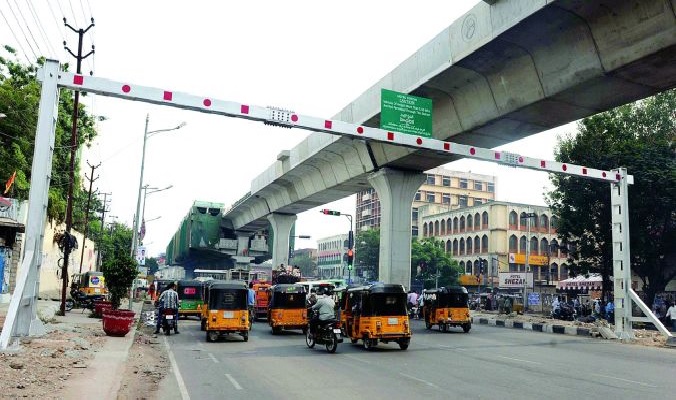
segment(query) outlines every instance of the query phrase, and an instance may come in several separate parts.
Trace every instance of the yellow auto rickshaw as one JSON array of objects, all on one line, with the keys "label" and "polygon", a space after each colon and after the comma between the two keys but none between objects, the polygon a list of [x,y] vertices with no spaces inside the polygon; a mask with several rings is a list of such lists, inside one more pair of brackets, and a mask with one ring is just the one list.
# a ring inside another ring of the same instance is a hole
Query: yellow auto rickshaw
[{"label": "yellow auto rickshaw", "polygon": [[426,328],[431,330],[434,325],[438,325],[440,331],[447,332],[450,327],[461,327],[465,333],[469,332],[471,328],[471,321],[469,309],[469,303],[468,292],[465,287],[455,286],[457,287],[444,287],[433,289],[428,289],[423,291],[423,297],[424,301],[422,310],[422,314],[425,321]]},{"label": "yellow auto rickshaw", "polygon": [[102,272],[98,271],[88,271],[80,274],[73,274],[71,277],[71,294],[72,296],[74,291],[79,292],[79,295],[89,298],[103,298],[109,293],[105,285],[105,279]]},{"label": "yellow auto rickshaw", "polygon": [[203,321],[204,327],[206,331],[206,338],[208,342],[216,341],[221,335],[226,334],[237,333],[241,335],[246,343],[248,340],[248,333],[251,327],[249,317],[249,313],[247,305],[247,299],[248,289],[244,281],[214,281],[207,286],[207,295],[205,301],[206,307],[202,307],[205,311],[206,317]]},{"label": "yellow auto rickshaw", "polygon": [[268,313],[268,322],[272,330],[273,334],[281,333],[282,330],[301,329],[305,335],[307,331],[307,323],[308,325],[306,298],[306,291],[304,285],[294,284],[279,284],[269,288],[270,298]]},{"label": "yellow auto rickshaw", "polygon": [[340,302],[341,314],[341,321],[344,332],[354,344],[362,339],[364,349],[369,350],[376,346],[380,342],[385,343],[396,342],[402,350],[406,350],[410,343],[411,333],[406,305],[407,295],[402,285],[388,284],[376,284],[369,286],[349,287]]}]

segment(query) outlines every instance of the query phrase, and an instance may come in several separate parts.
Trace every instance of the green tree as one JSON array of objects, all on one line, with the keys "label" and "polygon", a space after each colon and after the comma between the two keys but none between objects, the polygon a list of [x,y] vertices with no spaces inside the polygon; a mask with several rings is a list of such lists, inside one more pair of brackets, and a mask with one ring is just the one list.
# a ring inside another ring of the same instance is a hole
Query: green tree
[{"label": "green tree", "polygon": [[302,276],[311,276],[315,275],[316,267],[316,262],[305,253],[297,256],[294,256],[292,260],[293,264],[299,267],[301,271]]},{"label": "green tree", "polygon": [[115,309],[119,308],[121,299],[126,297],[131,286],[138,273],[136,260],[129,255],[132,241],[132,230],[122,224],[114,223],[111,228],[108,234],[103,235],[100,244],[100,249],[102,253],[102,271],[104,274],[106,285],[110,294],[112,306]]},{"label": "green tree", "polygon": [[435,287],[438,278],[438,287],[458,285],[458,277],[462,270],[456,260],[452,260],[445,251],[443,242],[433,237],[429,237],[419,240],[413,236],[412,240],[411,261],[411,274],[412,280],[418,280],[423,282],[425,288],[430,288]]},{"label": "green tree", "polygon": [[[7,116],[0,120],[0,179],[3,184],[16,170],[16,179],[8,196],[21,200],[28,199],[29,187],[40,95],[40,82],[36,79],[37,68],[44,63],[43,59],[38,60],[35,65],[23,65],[18,61],[15,49],[4,45],[4,52],[0,52],[0,112]],[[72,117],[74,103],[71,91],[66,89],[60,89],[58,117],[56,125],[51,180],[48,196],[49,200],[47,213],[49,218],[60,223],[65,220],[70,160]],[[91,142],[96,135],[95,120],[87,111],[84,105],[80,103],[78,121],[78,147]],[[82,232],[83,228],[86,194],[83,194],[81,177],[77,174],[74,184],[74,227]],[[79,171],[79,159],[75,171]],[[64,65],[66,71],[68,66]]]},{"label": "green tree", "polygon": [[354,263],[355,267],[364,270],[364,268],[368,268],[368,270],[373,272],[371,279],[378,280],[378,276],[380,244],[380,229],[370,229],[368,230],[358,232],[355,237],[355,259]]},{"label": "green tree", "polygon": [[148,275],[153,275],[157,271],[159,267],[157,259],[153,257],[151,257],[146,259],[145,264],[145,265],[148,269]]},{"label": "green tree", "polygon": [[[607,170],[624,166],[634,177],[634,184],[628,187],[631,269],[641,278],[647,302],[652,303],[655,293],[663,291],[667,283],[676,276],[676,174],[676,90],[670,90],[648,99],[614,109],[582,120],[578,125],[579,133],[561,138],[555,155],[557,161],[585,165]],[[611,290],[609,278],[612,274],[611,210],[609,185],[585,179],[553,174],[550,178],[555,188],[548,196],[548,203],[559,220],[558,234],[564,243],[574,243],[573,251],[569,255],[569,268],[573,274],[600,272],[604,278],[604,292]]]}]

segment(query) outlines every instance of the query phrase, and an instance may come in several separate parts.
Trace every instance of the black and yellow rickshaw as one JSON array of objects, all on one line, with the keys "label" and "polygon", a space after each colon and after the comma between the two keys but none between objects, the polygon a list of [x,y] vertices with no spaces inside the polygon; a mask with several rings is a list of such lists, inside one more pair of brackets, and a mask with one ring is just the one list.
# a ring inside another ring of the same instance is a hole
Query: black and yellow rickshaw
[{"label": "black and yellow rickshaw", "polygon": [[348,336],[353,344],[362,339],[364,348],[368,350],[376,346],[380,342],[385,343],[396,342],[402,350],[406,350],[410,343],[411,333],[406,305],[407,295],[402,285],[388,284],[377,284],[369,286],[349,287],[341,299],[341,323],[346,336]]},{"label": "black and yellow rickshaw", "polygon": [[443,287],[435,289],[428,289],[423,291],[423,295],[424,303],[422,313],[427,329],[431,329],[434,325],[438,325],[440,330],[446,332],[451,327],[461,327],[465,333],[469,332],[471,328],[471,321],[470,317],[468,292],[465,287],[455,286],[457,287]]},{"label": "black and yellow rickshaw", "polygon": [[208,342],[216,341],[220,335],[225,334],[237,333],[241,335],[246,343],[248,340],[248,333],[250,328],[249,313],[247,305],[247,300],[248,288],[244,281],[214,281],[207,286],[205,302],[206,307],[202,307],[205,311],[206,317],[203,321],[204,327],[206,331],[206,338]]},{"label": "black and yellow rickshaw", "polygon": [[279,334],[282,330],[301,329],[305,335],[307,328],[307,309],[306,300],[307,294],[304,286],[297,284],[279,284],[269,288],[270,298],[268,310],[268,322],[272,330],[272,334]]},{"label": "black and yellow rickshaw", "polygon": [[204,302],[203,293],[204,282],[195,280],[179,280],[177,286],[177,290],[179,301],[179,316],[186,318],[189,316],[201,316],[201,308]]},{"label": "black and yellow rickshaw", "polygon": [[105,285],[105,279],[102,272],[96,271],[89,271],[81,274],[73,274],[71,277],[71,296],[75,299],[77,298],[81,300],[87,299],[90,300],[107,297],[108,291]]}]

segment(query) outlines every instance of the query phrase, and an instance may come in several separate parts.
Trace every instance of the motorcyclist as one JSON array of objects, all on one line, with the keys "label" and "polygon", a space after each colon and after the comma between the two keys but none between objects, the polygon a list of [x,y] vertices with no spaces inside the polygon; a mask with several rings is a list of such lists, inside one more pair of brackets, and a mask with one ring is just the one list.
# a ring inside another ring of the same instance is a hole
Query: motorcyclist
[{"label": "motorcyclist", "polygon": [[313,335],[316,334],[316,329],[318,324],[322,321],[326,321],[335,319],[335,303],[331,297],[325,294],[325,293],[322,287],[318,291],[317,301],[311,306],[312,311],[319,311],[313,314],[310,325],[310,331]]},{"label": "motorcyclist", "polygon": [[177,292],[174,290],[176,286],[174,282],[170,282],[161,294],[156,302],[159,307],[158,315],[157,320],[155,334],[159,334],[162,321],[163,313],[165,309],[174,309],[174,330],[175,334],[179,334],[177,323],[179,301]]}]

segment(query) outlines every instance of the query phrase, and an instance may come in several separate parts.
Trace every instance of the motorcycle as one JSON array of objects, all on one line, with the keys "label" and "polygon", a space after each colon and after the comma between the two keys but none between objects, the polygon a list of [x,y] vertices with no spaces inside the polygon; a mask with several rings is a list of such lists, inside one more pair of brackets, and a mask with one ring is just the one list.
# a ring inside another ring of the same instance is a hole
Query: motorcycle
[{"label": "motorcycle", "polygon": [[94,310],[94,301],[99,297],[94,297],[88,296],[77,290],[71,290],[71,298],[65,300],[65,310],[70,311],[74,308],[80,308],[85,309]]},{"label": "motorcycle", "polygon": [[[311,327],[311,322],[308,322],[308,326],[306,334],[306,344],[308,348],[313,348],[317,344],[324,344],[328,353],[336,353],[338,343],[343,343],[342,334],[340,321],[335,319],[331,320],[317,322],[316,332],[313,333]],[[308,314],[311,314],[313,310],[308,309]]]},{"label": "motorcycle", "polygon": [[559,305],[559,307],[552,310],[551,317],[554,319],[558,319],[563,320],[572,321],[576,319],[576,311],[574,307],[570,305],[564,303]]},{"label": "motorcycle", "polygon": [[165,335],[170,335],[172,330],[176,330],[176,323],[177,325],[176,317],[177,319],[176,310],[168,308],[162,310],[161,321],[161,326],[163,331]]}]

